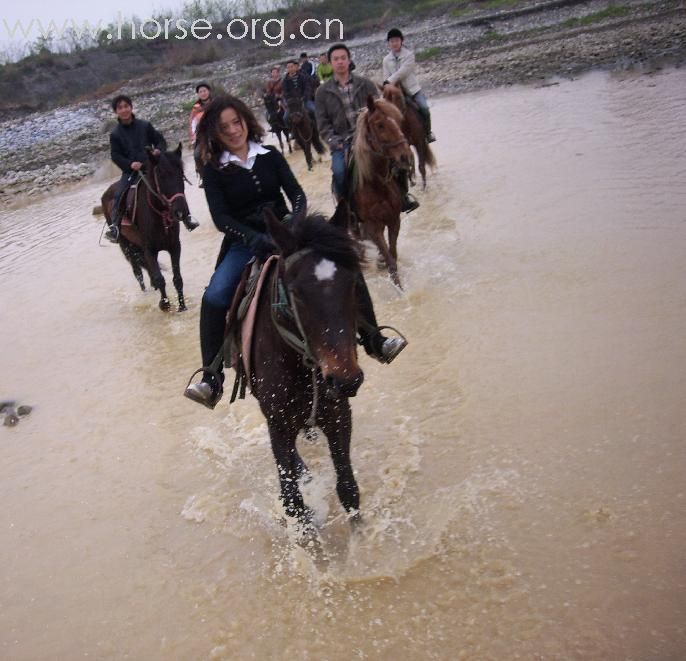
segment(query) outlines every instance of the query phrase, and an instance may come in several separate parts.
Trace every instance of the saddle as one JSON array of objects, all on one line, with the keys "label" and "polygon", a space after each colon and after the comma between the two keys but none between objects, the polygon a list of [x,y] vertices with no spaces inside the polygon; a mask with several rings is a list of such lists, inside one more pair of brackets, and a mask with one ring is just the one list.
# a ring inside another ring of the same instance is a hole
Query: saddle
[{"label": "saddle", "polygon": [[138,188],[139,182],[130,185],[124,195],[121,196],[119,203],[119,210],[121,213],[121,226],[133,226],[136,213],[138,197]]},{"label": "saddle", "polygon": [[250,360],[256,311],[262,289],[273,267],[278,260],[278,256],[272,255],[261,266],[254,261],[249,262],[243,271],[240,281],[233,298],[227,317],[223,350],[223,364],[232,366],[236,372],[236,376],[230,402],[234,402],[236,398],[244,399],[246,387],[250,381],[252,370]]}]

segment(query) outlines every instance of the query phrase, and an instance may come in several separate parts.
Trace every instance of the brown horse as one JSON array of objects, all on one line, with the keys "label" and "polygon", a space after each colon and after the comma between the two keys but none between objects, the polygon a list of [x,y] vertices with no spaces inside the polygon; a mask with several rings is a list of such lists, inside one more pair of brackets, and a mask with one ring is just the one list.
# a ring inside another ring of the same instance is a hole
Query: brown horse
[{"label": "brown horse", "polygon": [[[174,285],[178,295],[178,311],[186,310],[180,266],[181,247],[179,233],[179,222],[190,217],[184,191],[184,175],[181,155],[182,147],[180,142],[176,150],[162,153],[156,156],[149,149],[148,160],[138,182],[138,194],[131,225],[121,223],[119,244],[124,256],[131,265],[135,277],[143,291],[145,290],[142,269],[147,269],[153,288],[160,291],[159,308],[166,311],[171,307],[166,292],[166,283],[159,266],[157,253],[167,251],[171,258]],[[102,196],[102,208],[109,224],[111,218],[116,184],[112,184]]]},{"label": "brown horse", "polygon": [[[410,177],[413,171],[414,161],[411,149],[400,128],[402,117],[400,111],[389,102],[382,99],[375,100],[370,95],[367,108],[359,114],[352,148],[354,163],[351,195],[353,211],[366,234],[376,245],[394,283],[401,287],[397,269],[397,240],[399,232],[403,192],[397,178],[403,176]],[[384,236],[388,229],[388,242]]]},{"label": "brown horse", "polygon": [[337,477],[337,495],[354,522],[359,519],[359,490],[351,467],[350,448],[352,421],[349,397],[355,396],[364,378],[357,361],[355,284],[360,275],[360,251],[356,242],[347,232],[348,214],[346,202],[342,203],[330,223],[320,216],[296,217],[290,230],[269,211],[265,212],[268,229],[279,254],[279,259],[258,299],[251,353],[249,383],[267,423],[280,483],[281,499],[287,515],[308,525],[312,513],[305,505],[298,484],[306,468],[296,449],[296,439],[300,431],[316,424],[327,437]]},{"label": "brown horse", "polygon": [[293,138],[303,151],[306,159],[308,170],[313,170],[312,145],[320,156],[325,153],[325,148],[320,138],[316,123],[305,106],[303,99],[298,97],[292,97],[287,99],[288,115],[288,121],[290,125],[290,131]]},{"label": "brown horse", "polygon": [[428,136],[424,122],[414,102],[406,98],[401,88],[391,84],[387,83],[382,89],[384,99],[388,100],[400,110],[403,116],[401,128],[409,143],[416,150],[418,168],[421,175],[423,188],[426,188],[426,164],[433,169],[436,164],[435,157],[427,140]]}]

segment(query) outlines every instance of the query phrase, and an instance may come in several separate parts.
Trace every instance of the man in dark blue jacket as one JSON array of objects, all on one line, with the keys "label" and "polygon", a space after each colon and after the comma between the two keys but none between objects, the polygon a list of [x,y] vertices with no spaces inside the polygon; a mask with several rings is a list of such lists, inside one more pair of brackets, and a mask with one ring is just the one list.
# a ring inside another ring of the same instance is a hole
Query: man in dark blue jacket
[{"label": "man in dark blue jacket", "polygon": [[[121,221],[120,201],[122,196],[137,177],[147,158],[146,147],[152,147],[155,155],[166,149],[166,142],[163,136],[149,122],[136,118],[133,112],[133,105],[131,99],[125,95],[119,95],[112,100],[112,107],[117,116],[118,124],[110,134],[111,159],[122,171],[122,175],[115,192],[114,202],[110,227],[104,236],[109,240],[116,243],[119,237],[119,225]],[[199,224],[189,218],[185,223],[190,232]]]}]

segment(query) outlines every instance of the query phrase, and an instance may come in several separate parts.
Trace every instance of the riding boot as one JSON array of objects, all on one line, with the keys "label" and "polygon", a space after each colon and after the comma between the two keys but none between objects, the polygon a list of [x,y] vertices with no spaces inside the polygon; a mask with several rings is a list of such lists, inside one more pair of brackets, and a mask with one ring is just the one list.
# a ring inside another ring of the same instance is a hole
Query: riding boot
[{"label": "riding boot", "polygon": [[[218,308],[207,303],[203,297],[201,305],[200,318],[200,329],[201,351],[203,367],[210,367],[218,353],[222,349],[224,329],[226,318],[226,310]],[[201,381],[189,385],[184,392],[184,396],[213,410],[223,395],[223,383],[224,379],[223,364],[221,364],[215,373],[204,369]]]},{"label": "riding boot", "polygon": [[407,172],[400,172],[397,177],[396,180],[401,190],[403,197],[401,205],[401,211],[404,212],[409,213],[417,209],[420,205],[418,201],[409,193],[409,178]]},{"label": "riding boot", "polygon": [[183,219],[183,222],[189,232],[193,231],[195,229],[199,226],[199,223],[193,220],[191,216],[189,215],[188,217]]},{"label": "riding boot", "polygon": [[437,139],[432,132],[431,125],[431,115],[429,109],[418,106],[419,111],[422,119],[427,140],[427,143],[432,143]]},{"label": "riding boot", "polygon": [[104,237],[108,240],[113,243],[118,243],[119,239],[120,232],[119,227],[121,220],[121,215],[117,209],[113,208],[112,214],[113,213],[108,230],[105,232]]},{"label": "riding boot", "polygon": [[357,306],[357,315],[359,342],[364,348],[367,354],[384,364],[392,362],[407,344],[406,340],[400,337],[388,338],[381,333],[376,319],[372,301],[365,280],[360,272],[357,279],[355,287]]}]

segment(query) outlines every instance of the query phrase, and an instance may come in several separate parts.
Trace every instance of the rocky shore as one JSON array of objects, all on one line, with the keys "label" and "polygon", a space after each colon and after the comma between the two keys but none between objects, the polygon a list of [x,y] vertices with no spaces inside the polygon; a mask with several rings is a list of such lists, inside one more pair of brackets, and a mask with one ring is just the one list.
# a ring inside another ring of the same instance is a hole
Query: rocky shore
[{"label": "rocky shore", "polygon": [[[403,29],[407,44],[417,52],[419,78],[430,97],[518,83],[546,84],[556,77],[572,77],[590,69],[641,67],[647,71],[664,66],[681,66],[686,60],[686,0],[628,0],[620,4],[606,0],[556,0],[499,12],[480,11],[470,15],[437,17],[418,23],[411,18],[392,21]],[[114,124],[108,99],[99,99],[0,123],[0,199],[6,206],[47,194],[52,188],[87,178],[109,159],[108,134]],[[194,86],[200,77],[196,66],[154,83],[132,80],[120,89],[134,98],[137,114],[152,120],[172,144],[182,139],[186,145],[187,112],[182,105],[192,99]],[[242,60],[220,61],[204,66],[202,77],[248,100],[255,109],[261,106],[259,87],[272,62],[254,64],[254,54],[245,53]],[[382,29],[348,40],[359,72],[381,82],[381,58],[386,53],[385,32],[390,25],[383,25]],[[313,54],[326,49],[327,43],[291,44],[288,50],[275,51],[273,61],[279,63],[305,49]]]}]

